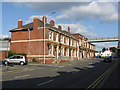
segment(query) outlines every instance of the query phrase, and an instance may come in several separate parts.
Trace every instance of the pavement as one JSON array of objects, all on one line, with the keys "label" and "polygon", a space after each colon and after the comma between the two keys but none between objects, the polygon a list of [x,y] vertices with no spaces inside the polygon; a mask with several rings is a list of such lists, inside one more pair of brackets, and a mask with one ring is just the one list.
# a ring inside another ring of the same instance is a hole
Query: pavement
[{"label": "pavement", "polygon": [[69,62],[57,63],[49,63],[45,64],[37,63],[29,63],[26,65],[20,66],[22,65],[15,65],[11,64],[8,66],[0,65],[1,69],[0,70],[2,72],[7,72],[14,71],[21,70],[25,69],[23,70],[27,69],[26,70],[31,68],[32,69],[39,67],[50,67],[48,66],[53,67],[60,67],[69,66],[70,64],[73,65],[78,63],[82,63],[81,64],[85,62],[89,62],[94,61],[96,62],[96,60],[99,61],[101,61],[101,59],[96,58],[98,59],[95,58],[93,59],[88,59],[74,60]]},{"label": "pavement", "polygon": [[57,63],[49,63],[45,64],[37,63],[28,63],[28,65],[38,65],[42,66],[40,65],[45,66],[61,66],[62,65],[63,66],[68,64],[72,64],[80,62],[82,63],[83,62],[93,60],[102,60],[97,58],[98,59],[94,58],[91,58],[93,59],[87,59],[75,60],[69,62]]}]

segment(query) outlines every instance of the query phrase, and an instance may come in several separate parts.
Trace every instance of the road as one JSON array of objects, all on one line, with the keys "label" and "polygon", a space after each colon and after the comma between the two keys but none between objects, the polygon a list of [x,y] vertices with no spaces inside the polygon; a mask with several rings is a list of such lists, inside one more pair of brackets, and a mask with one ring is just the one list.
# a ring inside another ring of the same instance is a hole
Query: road
[{"label": "road", "polygon": [[[67,63],[63,65],[62,64],[58,65],[50,66],[49,65],[47,66],[38,65],[34,66],[29,65],[23,66],[17,66],[12,68],[16,68],[19,67],[20,69],[11,71],[3,72],[2,77],[2,86],[3,90],[5,88],[89,88],[99,77],[111,67],[118,61],[114,60],[110,63],[104,63],[100,60],[86,60],[84,61],[75,61],[71,63]],[[108,86],[106,85],[108,88],[109,86],[108,84]],[[94,86],[95,88],[95,85]]]}]

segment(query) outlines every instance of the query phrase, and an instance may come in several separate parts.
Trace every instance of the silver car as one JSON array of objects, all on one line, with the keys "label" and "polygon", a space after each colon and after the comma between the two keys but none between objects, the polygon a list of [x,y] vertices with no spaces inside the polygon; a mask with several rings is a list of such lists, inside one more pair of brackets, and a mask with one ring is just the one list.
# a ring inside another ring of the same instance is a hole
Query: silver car
[{"label": "silver car", "polygon": [[17,63],[21,65],[27,64],[27,60],[26,56],[20,55],[13,55],[15,56],[10,56],[10,57],[3,60],[2,63],[5,65],[7,65],[11,63],[15,63],[13,64]]}]

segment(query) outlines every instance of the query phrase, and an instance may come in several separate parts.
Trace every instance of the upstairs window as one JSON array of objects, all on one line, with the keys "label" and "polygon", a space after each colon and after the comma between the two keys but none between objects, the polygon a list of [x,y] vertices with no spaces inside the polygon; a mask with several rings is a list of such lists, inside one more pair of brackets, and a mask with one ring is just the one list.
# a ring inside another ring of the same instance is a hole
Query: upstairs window
[{"label": "upstairs window", "polygon": [[63,35],[61,35],[60,38],[60,42],[63,43],[64,42]]},{"label": "upstairs window", "polygon": [[53,40],[53,32],[50,31],[48,32],[49,36],[49,40]]},{"label": "upstairs window", "polygon": [[66,37],[66,44],[69,45],[69,39],[70,38]]},{"label": "upstairs window", "polygon": [[70,41],[70,45],[72,46],[72,38]]}]

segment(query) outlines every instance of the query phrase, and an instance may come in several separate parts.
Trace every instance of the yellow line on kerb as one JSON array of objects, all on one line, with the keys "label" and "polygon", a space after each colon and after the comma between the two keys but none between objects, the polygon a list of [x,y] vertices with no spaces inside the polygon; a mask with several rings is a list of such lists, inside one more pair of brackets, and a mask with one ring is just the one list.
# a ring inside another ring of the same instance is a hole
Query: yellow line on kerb
[{"label": "yellow line on kerb", "polygon": [[86,88],[86,90],[94,88],[99,84],[101,80],[103,80],[107,74],[108,72],[109,74],[109,71],[113,68],[115,64],[112,66],[105,72],[96,80],[89,86]]}]

